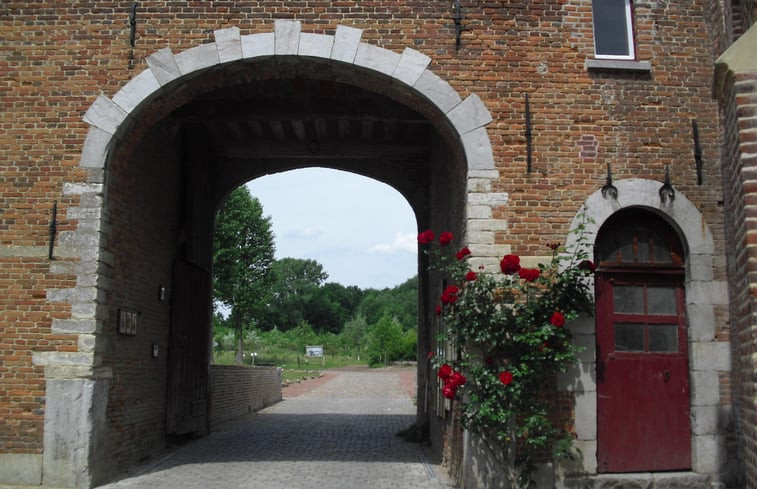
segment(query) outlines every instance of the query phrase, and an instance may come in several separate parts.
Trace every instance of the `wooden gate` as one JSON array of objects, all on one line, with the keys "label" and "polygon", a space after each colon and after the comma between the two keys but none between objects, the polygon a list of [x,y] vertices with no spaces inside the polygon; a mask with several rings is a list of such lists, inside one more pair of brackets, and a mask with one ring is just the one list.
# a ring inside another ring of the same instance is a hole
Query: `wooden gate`
[{"label": "wooden gate", "polygon": [[171,321],[169,343],[169,362],[166,431],[171,435],[197,434],[202,435],[208,433],[209,413],[209,395],[208,384],[210,308],[210,277],[209,273],[185,261],[177,261],[174,267],[172,287]]}]

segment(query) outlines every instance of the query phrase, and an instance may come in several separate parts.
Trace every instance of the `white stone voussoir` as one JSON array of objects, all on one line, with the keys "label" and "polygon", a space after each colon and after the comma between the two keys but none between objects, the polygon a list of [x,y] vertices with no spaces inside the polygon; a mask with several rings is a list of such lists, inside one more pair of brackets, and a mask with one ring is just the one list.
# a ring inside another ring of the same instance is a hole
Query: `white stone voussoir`
[{"label": "white stone voussoir", "polygon": [[300,40],[301,26],[301,21],[285,20],[276,20],[274,30],[275,35],[274,48],[275,55],[297,55]]},{"label": "white stone voussoir", "polygon": [[241,41],[242,55],[244,59],[264,58],[273,56],[275,53],[275,34],[271,31],[270,33],[254,34],[242,36]]},{"label": "white stone voussoir", "polygon": [[334,37],[334,42],[331,54],[331,59],[337,61],[348,63],[353,63],[359,46],[362,35],[362,29],[339,25],[336,30]]},{"label": "white stone voussoir", "polygon": [[415,84],[431,62],[431,58],[420,52],[411,48],[405,48],[401,56],[399,61],[392,74],[394,78],[410,86]]},{"label": "white stone voussoir", "polygon": [[86,136],[82,150],[82,155],[80,159],[80,166],[84,168],[104,168],[106,163],[109,152],[114,141],[113,135],[95,126],[91,126]]},{"label": "white stone voussoir", "polygon": [[477,95],[472,94],[451,110],[446,114],[457,130],[461,136],[488,124],[492,121],[491,115],[485,105]]},{"label": "white stone voussoir", "polygon": [[446,82],[431,71],[426,69],[412,87],[424,96],[438,108],[441,112],[446,114],[456,106],[462,102],[460,95]]},{"label": "white stone voussoir", "polygon": [[155,77],[161,85],[165,85],[180,77],[182,73],[170,48],[166,47],[153,53],[146,58],[147,63],[149,68],[153,73]]},{"label": "white stone voussoir", "polygon": [[354,64],[386,75],[391,76],[400,60],[400,55],[392,51],[370,44],[364,43],[360,43],[355,57]]},{"label": "white stone voussoir", "polygon": [[[468,168],[474,170],[494,170],[494,159],[490,139],[485,127],[481,127],[462,135],[461,139],[467,158]],[[497,178],[498,176],[491,178]]]},{"label": "white stone voussoir", "polygon": [[300,56],[329,59],[330,58],[334,42],[334,37],[330,35],[306,33],[301,33],[298,48],[298,53]]},{"label": "white stone voussoir", "polygon": [[217,47],[214,42],[197,46],[177,54],[174,57],[182,75],[186,75],[207,69],[220,63]]},{"label": "white stone voussoir", "polygon": [[113,101],[128,114],[135,112],[139,106],[149,100],[160,88],[160,84],[151,69],[145,69],[119,90],[113,97]]},{"label": "white stone voussoir", "polygon": [[214,32],[216,46],[220,63],[225,63],[235,61],[242,58],[242,52],[240,31],[238,27],[228,27],[230,28],[219,29]]},{"label": "white stone voussoir", "polygon": [[103,95],[99,95],[93,104],[89,108],[83,117],[84,122],[99,128],[112,135],[115,135],[119,127],[129,115],[124,110],[107,97]]}]

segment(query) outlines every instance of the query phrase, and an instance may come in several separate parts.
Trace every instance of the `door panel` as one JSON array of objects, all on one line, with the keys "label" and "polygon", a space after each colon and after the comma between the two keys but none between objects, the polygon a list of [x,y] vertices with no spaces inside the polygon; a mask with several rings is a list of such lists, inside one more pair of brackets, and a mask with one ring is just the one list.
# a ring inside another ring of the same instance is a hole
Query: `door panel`
[{"label": "door panel", "polygon": [[166,430],[168,434],[180,435],[187,434],[206,434],[208,430],[208,381],[210,306],[210,277],[207,272],[185,261],[176,261],[174,268],[174,274],[172,283],[171,316],[169,343],[169,364]]},{"label": "door panel", "polygon": [[597,355],[598,471],[603,472],[625,472],[682,470],[691,468],[690,400],[686,329],[683,305],[683,288],[680,278],[597,274]]}]

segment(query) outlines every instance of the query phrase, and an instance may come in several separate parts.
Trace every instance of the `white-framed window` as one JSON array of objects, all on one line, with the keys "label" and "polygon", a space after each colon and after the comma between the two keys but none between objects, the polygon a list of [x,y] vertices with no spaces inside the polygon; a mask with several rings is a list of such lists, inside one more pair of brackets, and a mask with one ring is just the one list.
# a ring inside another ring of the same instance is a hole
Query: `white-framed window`
[{"label": "white-framed window", "polygon": [[612,59],[631,60],[635,59],[631,0],[592,0],[593,23],[595,54],[596,59]]}]

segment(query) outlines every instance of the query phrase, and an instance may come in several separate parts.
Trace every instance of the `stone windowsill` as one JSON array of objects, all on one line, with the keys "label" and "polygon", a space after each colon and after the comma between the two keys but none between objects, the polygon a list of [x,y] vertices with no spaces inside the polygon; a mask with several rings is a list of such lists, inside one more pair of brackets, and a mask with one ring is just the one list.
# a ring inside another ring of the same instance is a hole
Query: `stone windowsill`
[{"label": "stone windowsill", "polygon": [[617,71],[640,72],[651,72],[651,63],[648,61],[620,60],[606,59],[586,59],[585,64],[585,69],[590,70],[606,71],[608,70]]}]

